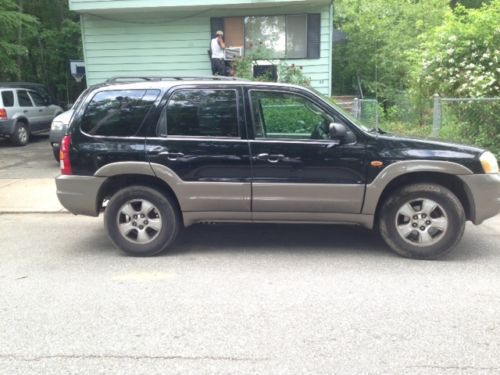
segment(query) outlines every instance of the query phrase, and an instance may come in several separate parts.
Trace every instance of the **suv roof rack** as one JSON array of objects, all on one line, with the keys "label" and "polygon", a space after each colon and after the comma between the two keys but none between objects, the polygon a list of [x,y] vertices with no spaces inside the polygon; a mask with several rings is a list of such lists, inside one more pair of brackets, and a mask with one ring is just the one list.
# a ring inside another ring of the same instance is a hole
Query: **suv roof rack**
[{"label": "suv roof rack", "polygon": [[217,76],[117,76],[109,78],[104,82],[109,83],[131,82],[144,81],[152,81],[175,80],[208,80],[231,81],[242,80],[246,81],[246,79],[241,78],[237,77]]}]

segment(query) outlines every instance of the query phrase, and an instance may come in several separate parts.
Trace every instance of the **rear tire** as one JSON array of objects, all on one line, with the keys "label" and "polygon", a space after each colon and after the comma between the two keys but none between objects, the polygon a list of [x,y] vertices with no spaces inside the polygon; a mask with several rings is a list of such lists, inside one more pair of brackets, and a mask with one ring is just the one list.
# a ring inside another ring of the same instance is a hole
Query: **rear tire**
[{"label": "rear tire", "polygon": [[105,211],[104,221],[105,227],[110,238],[115,245],[127,254],[135,256],[151,256],[165,251],[174,241],[181,227],[180,215],[173,199],[152,188],[144,186],[130,186],[119,191],[110,199]]},{"label": "rear tire", "polygon": [[14,132],[11,137],[11,143],[16,146],[24,146],[28,143],[29,137],[29,131],[28,127],[26,123],[20,121],[16,124]]},{"label": "rear tire", "polygon": [[420,183],[405,186],[391,194],[382,205],[379,216],[379,228],[381,235],[387,244],[397,253],[405,257],[417,259],[434,259],[443,256],[452,250],[459,242],[463,234],[465,226],[465,215],[463,207],[457,197],[448,189],[438,184]]}]

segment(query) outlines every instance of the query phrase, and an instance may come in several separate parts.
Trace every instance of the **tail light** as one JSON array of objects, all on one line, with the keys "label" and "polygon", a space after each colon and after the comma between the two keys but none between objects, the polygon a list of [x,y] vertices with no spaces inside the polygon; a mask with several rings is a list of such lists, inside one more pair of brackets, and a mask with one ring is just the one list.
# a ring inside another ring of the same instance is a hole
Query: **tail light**
[{"label": "tail light", "polygon": [[60,162],[61,174],[64,175],[71,175],[72,173],[72,168],[70,159],[71,135],[67,135],[63,137],[60,148]]},{"label": "tail light", "polygon": [[7,113],[6,109],[2,108],[0,108],[0,120],[6,120],[7,118]]}]

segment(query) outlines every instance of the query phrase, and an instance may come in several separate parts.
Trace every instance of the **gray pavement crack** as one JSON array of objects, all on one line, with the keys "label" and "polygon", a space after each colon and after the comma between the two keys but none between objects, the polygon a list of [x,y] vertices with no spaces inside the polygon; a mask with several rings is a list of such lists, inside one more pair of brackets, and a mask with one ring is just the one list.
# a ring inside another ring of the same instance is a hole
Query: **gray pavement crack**
[{"label": "gray pavement crack", "polygon": [[488,367],[490,366],[481,367],[483,366],[469,366],[447,365],[441,365],[443,366],[435,365],[417,365],[413,366],[405,366],[405,368],[413,368],[428,369],[449,370],[478,370],[483,371],[487,370],[489,371],[496,370],[494,371],[500,370],[500,367],[496,366]]},{"label": "gray pavement crack", "polygon": [[15,354],[0,354],[0,359],[7,359],[31,362],[38,362],[43,360],[60,359],[82,359],[86,360],[101,359],[119,359],[142,360],[173,360],[196,361],[202,360],[205,361],[239,361],[243,362],[246,361],[250,362],[254,361],[267,361],[271,358],[261,358],[222,356],[193,356],[171,355],[160,355],[156,356],[152,355],[120,355],[104,354],[100,355],[96,354],[58,354],[50,355],[30,356]]}]

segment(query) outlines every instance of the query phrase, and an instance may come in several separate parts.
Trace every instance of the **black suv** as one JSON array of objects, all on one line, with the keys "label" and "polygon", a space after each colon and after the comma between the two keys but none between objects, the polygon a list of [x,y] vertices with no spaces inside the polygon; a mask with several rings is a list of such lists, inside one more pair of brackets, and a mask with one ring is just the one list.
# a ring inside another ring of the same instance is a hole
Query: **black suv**
[{"label": "black suv", "polygon": [[75,113],[61,147],[61,175],[56,178],[58,199],[71,213],[94,216],[104,210],[105,227],[112,241],[125,252],[135,255],[154,255],[171,246],[181,227],[204,222],[344,223],[379,229],[383,238],[392,249],[403,256],[424,259],[436,258],[450,251],[461,239],[466,219],[478,224],[500,212],[500,178],[497,161],[492,153],[473,147],[405,138],[371,131],[357,124],[350,116],[310,89],[290,85],[237,80],[164,78],[131,83],[122,82],[95,88]]}]

